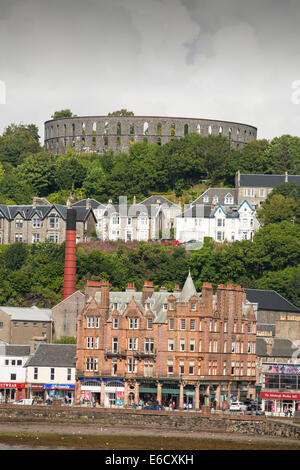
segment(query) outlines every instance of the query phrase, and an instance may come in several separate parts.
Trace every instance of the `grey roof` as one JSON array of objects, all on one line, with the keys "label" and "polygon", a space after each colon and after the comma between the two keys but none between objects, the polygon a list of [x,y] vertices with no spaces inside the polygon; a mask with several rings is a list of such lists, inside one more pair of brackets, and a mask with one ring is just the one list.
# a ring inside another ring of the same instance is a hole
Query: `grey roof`
[{"label": "grey roof", "polygon": [[18,321],[40,321],[47,322],[51,321],[52,313],[52,309],[46,309],[34,307],[16,307],[0,306],[0,310],[1,310],[11,317],[11,320]]},{"label": "grey roof", "polygon": [[218,204],[214,205],[198,204],[193,204],[183,212],[176,217],[189,218],[211,218],[215,217],[215,213],[218,208],[221,208],[227,218],[239,218],[240,215],[238,210],[245,201],[254,212],[254,210],[246,199],[240,206],[234,205],[224,205]]},{"label": "grey roof", "polygon": [[40,343],[37,348],[34,355],[28,360],[26,365],[27,367],[31,366],[50,367],[50,366],[57,367],[76,367],[76,344],[54,344]]},{"label": "grey roof", "polygon": [[28,345],[5,345],[5,353],[3,353],[7,356],[29,356],[30,354],[30,346]]},{"label": "grey roof", "polygon": [[[30,220],[36,215],[42,220],[51,215],[52,213],[57,212],[65,221],[67,217],[67,206],[62,205],[58,204],[48,205],[38,205],[35,207],[32,205],[6,205],[0,204],[0,216],[2,216],[9,220],[14,220],[17,216],[21,216],[25,220]],[[85,222],[91,212],[94,216],[92,209],[88,209],[82,206],[76,207],[76,221],[81,221]]]},{"label": "grey roof", "polygon": [[179,302],[188,302],[191,297],[197,294],[190,272],[189,273],[186,280],[179,297]]},{"label": "grey roof", "polygon": [[103,214],[105,217],[110,216],[114,214],[118,214],[119,216],[130,217],[138,217],[144,215],[150,217],[155,217],[160,210],[160,206],[152,204],[148,204],[140,203],[141,204],[124,205],[126,206],[115,204],[107,204],[106,208]]},{"label": "grey roof", "polygon": [[205,204],[210,204],[214,201],[214,197],[218,197],[218,203],[222,205],[225,205],[225,197],[231,195],[233,198],[233,204],[237,204],[237,190],[234,188],[208,188],[207,190],[191,203],[194,204],[204,204],[204,200],[205,196],[209,199]]},{"label": "grey roof", "polygon": [[271,351],[268,351],[267,344],[268,344],[268,340],[264,338],[258,337],[256,339],[256,352],[258,356],[281,357],[291,357],[295,351],[295,347],[293,344],[293,342],[287,339],[271,339]]},{"label": "grey roof", "polygon": [[92,209],[97,209],[99,206],[104,207],[104,204],[92,198],[90,199],[83,199],[74,203],[72,203],[72,207],[74,208],[81,207],[87,207],[87,206],[88,200],[90,204]]},{"label": "grey roof", "polygon": [[[240,187],[268,187],[272,188],[282,183],[285,183],[285,175],[263,174],[240,174]],[[300,175],[288,175],[288,183],[294,183],[300,186]]]},{"label": "grey roof", "polygon": [[252,303],[258,303],[259,310],[264,310],[277,311],[299,313],[300,315],[300,309],[295,306],[275,291],[273,290],[254,289],[250,289],[246,288],[245,290],[247,299]]},{"label": "grey roof", "polygon": [[151,195],[151,196],[142,201],[140,204],[149,205],[154,205],[158,204],[162,205],[165,204],[169,206],[169,207],[173,206],[177,206],[180,207],[179,205],[171,201],[165,197],[160,195]]}]

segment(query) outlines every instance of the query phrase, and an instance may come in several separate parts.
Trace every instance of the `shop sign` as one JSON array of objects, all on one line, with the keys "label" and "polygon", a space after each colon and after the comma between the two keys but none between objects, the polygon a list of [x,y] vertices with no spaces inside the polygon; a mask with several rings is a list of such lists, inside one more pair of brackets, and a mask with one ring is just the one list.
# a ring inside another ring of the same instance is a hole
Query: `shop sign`
[{"label": "shop sign", "polygon": [[262,370],[265,372],[276,374],[287,374],[300,375],[300,365],[288,364],[263,364]]},{"label": "shop sign", "polygon": [[1,388],[4,389],[4,388],[11,389],[22,389],[27,388],[27,384],[23,383],[0,383],[0,390]]},{"label": "shop sign", "polygon": [[279,393],[273,392],[261,392],[260,395],[261,398],[274,399],[283,399],[296,400],[300,400],[300,393],[283,393],[277,392]]},{"label": "shop sign", "polygon": [[43,389],[62,389],[71,390],[75,389],[75,385],[67,384],[66,385],[62,384],[43,384]]}]

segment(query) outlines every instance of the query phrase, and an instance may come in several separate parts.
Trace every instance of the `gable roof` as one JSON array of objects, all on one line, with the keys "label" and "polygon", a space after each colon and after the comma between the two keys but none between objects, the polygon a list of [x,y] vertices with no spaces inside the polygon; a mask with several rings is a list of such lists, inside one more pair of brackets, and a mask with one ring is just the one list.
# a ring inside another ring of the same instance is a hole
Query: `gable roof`
[{"label": "gable roof", "polygon": [[[0,211],[6,219],[10,220],[14,220],[18,215],[27,220],[31,220],[36,213],[40,218],[42,220],[49,216],[53,211],[58,213],[65,221],[67,217],[67,206],[62,205],[58,204],[46,205],[39,205],[35,206],[31,205],[5,205],[1,204],[0,207]],[[85,222],[88,217],[92,213],[96,221],[96,219],[92,209],[88,209],[82,206],[78,206],[76,209],[76,221],[81,222]]]},{"label": "gable roof", "polygon": [[197,294],[195,286],[189,270],[189,273],[187,277],[184,285],[181,292],[178,300],[180,301],[178,302],[188,302],[191,297]]},{"label": "gable roof", "polygon": [[34,355],[27,361],[26,367],[33,366],[41,366],[48,367],[46,366],[65,367],[76,367],[76,344],[56,344],[40,343],[37,348]]},{"label": "gable roof", "polygon": [[[83,199],[74,203],[72,203],[72,207],[74,208],[81,207],[87,207],[87,203],[88,199]],[[99,206],[104,207],[104,204],[103,204],[96,200],[92,198],[88,200],[90,204],[92,209],[97,209]]]},{"label": "gable roof", "polygon": [[5,350],[5,353],[3,353],[7,356],[29,356],[30,354],[30,346],[28,345],[12,345],[8,344],[4,346]]},{"label": "gable roof", "polygon": [[[272,188],[282,183],[286,183],[285,182],[286,175],[262,174],[240,174],[240,187],[268,187]],[[300,186],[300,175],[287,175],[288,181],[290,183],[294,183]]]},{"label": "gable roof", "polygon": [[[225,204],[225,198],[230,194],[233,198],[233,204],[237,204],[237,190],[234,188],[208,188],[207,190],[191,203],[194,204],[211,204],[214,199],[214,197],[218,197],[218,201],[221,205]],[[204,203],[204,198],[208,197],[208,201]]]},{"label": "gable roof", "polygon": [[300,314],[300,309],[295,306],[275,291],[274,290],[252,289],[245,288],[246,296],[248,301],[252,303],[258,303],[259,310],[266,310],[287,312],[291,312]]},{"label": "gable roof", "polygon": [[11,320],[16,321],[40,321],[47,322],[51,321],[52,313],[52,309],[45,309],[34,307],[18,307],[0,306],[0,310],[4,312],[10,316]]},{"label": "gable roof", "polygon": [[161,205],[165,204],[169,206],[169,207],[173,206],[177,206],[180,207],[178,204],[174,203],[165,197],[160,195],[151,195],[151,196],[142,201],[140,204],[147,205],[154,205],[161,204]]}]

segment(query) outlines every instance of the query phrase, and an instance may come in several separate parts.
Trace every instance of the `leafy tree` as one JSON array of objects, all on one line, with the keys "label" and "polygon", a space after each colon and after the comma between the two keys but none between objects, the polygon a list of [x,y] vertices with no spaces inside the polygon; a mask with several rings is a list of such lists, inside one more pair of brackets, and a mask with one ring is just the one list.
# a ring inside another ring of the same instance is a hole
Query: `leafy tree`
[{"label": "leafy tree", "polygon": [[64,110],[55,111],[53,115],[50,117],[53,119],[61,119],[66,118],[75,117],[70,109],[62,109]]},{"label": "leafy tree", "polygon": [[283,174],[287,171],[291,174],[300,174],[300,138],[298,137],[288,135],[284,135],[280,137],[276,137],[270,142],[269,156],[271,164],[272,169],[272,173],[277,174]]},{"label": "leafy tree", "polygon": [[264,225],[280,222],[285,220],[290,221],[294,220],[294,216],[295,202],[292,198],[285,197],[280,194],[275,194],[271,197],[266,199],[263,204],[262,208],[257,210],[257,217],[260,223]]},{"label": "leafy tree", "polygon": [[9,245],[2,255],[5,268],[11,271],[15,271],[21,268],[26,260],[28,255],[28,248],[24,245],[21,243],[16,243]]},{"label": "leafy tree", "polygon": [[54,179],[59,190],[67,189],[68,190],[73,190],[79,188],[83,186],[83,182],[86,176],[86,170],[84,166],[80,163],[77,157],[67,155],[62,155],[56,160],[55,164]]},{"label": "leafy tree", "polygon": [[83,184],[85,191],[86,197],[93,197],[95,198],[100,197],[106,192],[105,175],[103,169],[99,167],[95,167],[90,169],[87,173],[86,177],[84,180]]},{"label": "leafy tree", "polygon": [[3,163],[8,163],[14,166],[19,165],[27,156],[41,151],[42,149],[39,143],[39,139],[37,127],[34,125],[28,125],[28,126],[12,124],[6,128],[4,133],[0,138],[0,161]]},{"label": "leafy tree", "polygon": [[108,116],[134,116],[134,113],[131,111],[126,110],[128,109],[123,109],[123,108],[120,110],[114,111],[110,113],[108,113]]},{"label": "leafy tree", "polygon": [[47,196],[49,193],[54,192],[57,187],[56,180],[55,156],[52,154],[44,152],[40,152],[40,153],[27,157],[25,162],[18,166],[17,173],[21,181],[22,179],[29,184],[31,184],[34,190],[36,195],[41,196]]}]

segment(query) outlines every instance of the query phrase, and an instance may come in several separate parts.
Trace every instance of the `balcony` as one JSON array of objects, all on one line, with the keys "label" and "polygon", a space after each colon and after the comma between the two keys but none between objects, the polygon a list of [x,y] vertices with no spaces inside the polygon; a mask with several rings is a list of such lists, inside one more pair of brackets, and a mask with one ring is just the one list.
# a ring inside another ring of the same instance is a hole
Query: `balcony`
[{"label": "balcony", "polygon": [[139,358],[153,358],[157,356],[157,349],[153,350],[155,351],[136,350],[132,351],[133,352],[133,356]]},{"label": "balcony", "polygon": [[104,354],[105,357],[121,357],[126,358],[127,354],[126,350],[111,350],[105,349]]}]

